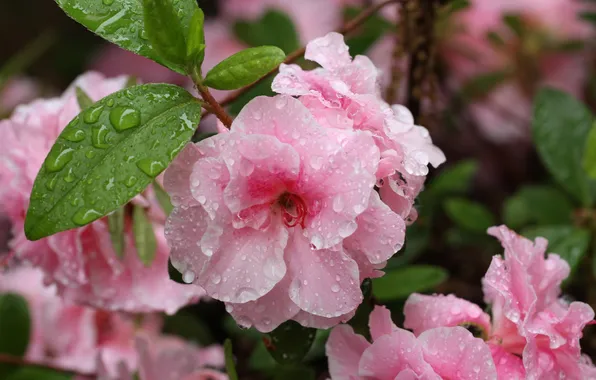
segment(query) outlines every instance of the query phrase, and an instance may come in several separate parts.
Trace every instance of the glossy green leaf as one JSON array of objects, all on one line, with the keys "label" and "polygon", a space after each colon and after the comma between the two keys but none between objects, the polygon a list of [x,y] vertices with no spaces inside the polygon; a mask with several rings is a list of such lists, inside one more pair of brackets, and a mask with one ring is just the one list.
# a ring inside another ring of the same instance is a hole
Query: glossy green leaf
[{"label": "glossy green leaf", "polygon": [[[185,67],[187,56],[186,36],[192,22],[187,26],[181,24],[178,14],[180,7],[179,3],[189,3],[182,8],[189,9],[193,8],[190,3],[194,3],[194,8],[198,8],[197,4],[195,0],[143,0],[143,15],[146,34],[154,49],[160,56],[169,62],[176,64],[182,71]],[[193,14],[197,11],[193,9]]]},{"label": "glossy green leaf", "polygon": [[593,117],[587,108],[580,102],[564,92],[550,88],[545,88],[539,92],[534,101],[534,114],[532,126],[535,145],[542,160],[554,179],[565,189],[585,206],[593,205],[596,192],[596,181],[589,179],[583,167],[584,151],[583,152],[593,121]]},{"label": "glossy green leaf", "polygon": [[265,344],[273,358],[280,364],[295,364],[300,363],[310,350],[316,334],[316,329],[304,327],[294,321],[286,321],[271,332],[267,334],[269,341]]},{"label": "glossy green leaf", "polygon": [[445,201],[444,206],[445,211],[447,214],[459,227],[469,231],[482,233],[486,232],[487,228],[494,225],[496,221],[494,216],[485,206],[480,203],[471,201],[461,198],[452,198]]},{"label": "glossy green leaf", "polygon": [[201,346],[206,346],[213,343],[214,341],[213,337],[208,325],[201,319],[190,311],[182,310],[174,314],[165,318],[163,329],[163,334],[175,335],[200,345]]},{"label": "glossy green leaf", "polygon": [[141,261],[146,266],[151,266],[156,255],[157,243],[152,223],[147,217],[146,210],[142,207],[134,204],[133,209],[133,232],[136,251]]},{"label": "glossy green leaf", "polygon": [[265,46],[263,45],[275,46],[281,49],[287,54],[299,48],[300,42],[298,34],[291,18],[284,13],[276,10],[268,10],[259,20],[253,21],[239,21],[234,24],[233,29],[236,37],[241,41],[252,47]]},{"label": "glossy green leaf", "polygon": [[199,70],[204,59],[205,51],[204,22],[204,13],[199,7],[195,12],[191,21],[187,38],[186,52],[188,64]]},{"label": "glossy green leaf", "polygon": [[541,225],[556,224],[562,224],[571,222],[573,205],[565,192],[551,186],[526,186],[521,189],[513,196],[505,201],[503,215],[505,223],[511,228],[518,228],[533,223]]},{"label": "glossy green leaf", "polygon": [[[27,302],[22,296],[12,293],[0,294],[0,353],[18,357],[22,357],[26,353],[30,338],[31,330],[31,319]],[[16,367],[12,364],[0,363],[0,378],[5,378],[6,375],[14,371]]]},{"label": "glossy green leaf", "polygon": [[588,134],[587,140],[585,146],[584,154],[583,159],[583,166],[589,177],[596,180],[596,122],[591,128]]},{"label": "glossy green leaf", "polygon": [[457,163],[442,170],[431,182],[428,186],[425,192],[431,192],[434,196],[438,196],[450,193],[464,193],[468,191],[473,178],[478,170],[478,163],[472,160],[465,160]]},{"label": "glossy green leaf", "polygon": [[[143,5],[144,1],[139,0],[56,0],[59,6],[72,18],[103,38],[125,49],[153,60],[181,74],[185,73],[184,67],[163,57],[151,43],[145,26]],[[180,25],[183,31],[188,31],[192,16],[197,7],[196,0],[181,0],[172,3]]]},{"label": "glossy green leaf", "polygon": [[316,380],[316,374],[313,368],[302,366],[297,367],[284,367],[276,368],[274,373],[273,380]]},{"label": "glossy green leaf", "polygon": [[25,233],[30,240],[36,240],[61,231],[85,225],[117,209],[143,190],[157,175],[163,171],[191,138],[200,119],[201,107],[198,101],[182,88],[164,84],[147,84],[126,89],[106,97],[78,115],[62,132],[48,155],[35,181],[25,224]]},{"label": "glossy green leaf", "polygon": [[226,370],[229,380],[238,380],[238,377],[236,369],[235,364],[232,348],[232,343],[230,339],[226,339],[224,343],[224,347],[225,363]]},{"label": "glossy green leaf", "polygon": [[165,214],[168,215],[171,213],[174,207],[171,203],[169,195],[167,193],[156,180],[153,183],[153,189],[157,200]]},{"label": "glossy green leaf", "polygon": [[124,257],[125,243],[125,236],[124,232],[125,224],[125,207],[120,207],[113,212],[108,215],[108,227],[113,248],[117,256],[121,259]]},{"label": "glossy green leaf", "polygon": [[84,110],[91,106],[94,103],[92,99],[86,94],[84,90],[77,86],[75,89],[76,96],[78,104],[81,110]]},{"label": "glossy green leaf", "polygon": [[73,374],[65,372],[59,372],[51,369],[36,367],[23,367],[13,372],[6,378],[2,378],[5,380],[69,380],[75,378]]},{"label": "glossy green leaf", "polygon": [[246,86],[256,81],[267,74],[285,60],[285,55],[281,49],[273,46],[263,46],[259,47],[246,49],[237,53],[226,59],[218,64],[208,72],[204,80],[204,84],[209,87],[222,90],[232,90]]},{"label": "glossy green leaf", "polygon": [[444,268],[425,265],[412,265],[387,272],[383,277],[373,279],[373,294],[376,300],[380,302],[385,302],[399,300],[404,300],[411,294],[415,292],[425,292],[433,289],[447,279],[448,273]]},{"label": "glossy green leaf", "polygon": [[568,262],[572,272],[576,270],[580,262],[587,252],[590,240],[590,234],[588,230],[568,225],[557,225],[555,226],[540,226],[524,230],[522,234],[527,238],[534,239],[537,237],[545,237],[549,242],[547,252],[551,253],[555,253]]},{"label": "glossy green leaf", "polygon": [[[346,39],[346,44],[348,45],[350,54],[353,56],[365,54],[378,40],[394,26],[380,15],[374,14],[367,19],[355,32],[351,33]],[[362,13],[363,9],[359,8],[349,7],[344,10],[344,19],[350,21]]]}]

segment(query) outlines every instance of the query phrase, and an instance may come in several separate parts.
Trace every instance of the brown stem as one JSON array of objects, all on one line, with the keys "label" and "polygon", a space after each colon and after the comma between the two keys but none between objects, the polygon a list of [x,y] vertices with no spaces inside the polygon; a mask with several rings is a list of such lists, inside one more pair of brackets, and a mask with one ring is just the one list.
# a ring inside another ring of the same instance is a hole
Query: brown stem
[{"label": "brown stem", "polygon": [[71,370],[45,363],[39,363],[30,361],[23,358],[0,353],[0,363],[12,364],[20,366],[34,367],[47,369],[55,371],[60,372],[78,375],[85,376],[90,376],[94,375],[93,373],[83,372]]},{"label": "brown stem", "polygon": [[201,83],[200,79],[196,78],[193,75],[193,79],[202,98],[209,104],[209,108],[207,108],[207,113],[205,113],[201,116],[206,116],[209,112],[214,113],[217,117],[228,129],[231,128],[232,120],[231,116],[227,113],[220,103],[216,100],[210,92],[208,88]]},{"label": "brown stem", "polygon": [[[389,4],[402,2],[404,0],[386,0],[384,1],[370,6],[356,17],[343,25],[337,32],[341,34],[345,34],[354,30],[367,20],[371,16],[376,13],[381,9]],[[278,65],[267,74],[254,83],[239,90],[225,98],[220,104],[223,106],[227,105],[235,101],[243,94],[271,75],[277,72],[279,65]],[[283,63],[288,64],[293,62],[304,55],[306,47],[301,47],[301,48],[289,54],[286,58]],[[203,116],[207,115],[210,112],[205,112]]]}]

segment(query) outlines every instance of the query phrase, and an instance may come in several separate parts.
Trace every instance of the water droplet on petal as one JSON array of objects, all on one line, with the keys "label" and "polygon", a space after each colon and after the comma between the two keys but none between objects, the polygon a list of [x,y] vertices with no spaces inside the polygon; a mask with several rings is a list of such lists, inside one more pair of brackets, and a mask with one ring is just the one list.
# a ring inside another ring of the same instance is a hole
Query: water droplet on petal
[{"label": "water droplet on petal", "polygon": [[185,283],[189,284],[192,283],[195,279],[195,275],[194,271],[190,270],[186,270],[183,274],[182,279]]}]

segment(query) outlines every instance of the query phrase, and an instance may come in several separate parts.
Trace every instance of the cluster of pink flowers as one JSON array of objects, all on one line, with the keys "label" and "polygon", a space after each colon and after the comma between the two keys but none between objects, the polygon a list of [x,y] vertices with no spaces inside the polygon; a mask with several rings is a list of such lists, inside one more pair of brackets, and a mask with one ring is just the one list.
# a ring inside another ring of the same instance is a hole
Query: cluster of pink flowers
[{"label": "cluster of pink flowers", "polygon": [[270,331],[286,320],[293,319],[306,326],[326,328],[351,318],[362,299],[360,284],[366,277],[378,277],[387,260],[403,245],[406,221],[415,217],[412,204],[424,181],[430,163],[438,166],[444,159],[442,152],[433,145],[426,129],[414,125],[412,117],[402,106],[391,107],[380,98],[377,82],[378,71],[366,57],[359,56],[352,60],[341,35],[331,33],[308,44],[305,57],[321,64],[322,68],[307,72],[296,66],[284,66],[274,81],[273,90],[287,95],[254,98],[235,119],[230,131],[186,147],[166,172],[164,183],[175,207],[167,222],[166,231],[174,266],[182,273],[185,281],[199,284],[213,298],[222,300],[240,325],[254,326],[261,331]]},{"label": "cluster of pink flowers", "polygon": [[195,374],[190,379],[206,378],[224,380],[228,377],[210,368],[219,368],[223,366],[223,350],[218,346],[200,348],[172,336],[160,335],[161,319],[158,315],[145,314],[140,321],[133,316],[86,307],[70,303],[57,296],[56,286],[44,286],[43,281],[43,271],[23,265],[4,272],[0,278],[0,293],[15,293],[24,297],[28,304],[32,322],[31,335],[25,358],[29,362],[53,366],[83,374],[98,374],[100,380],[117,380],[132,379],[132,372],[140,371],[140,380],[181,380],[185,374]]},{"label": "cluster of pink flowers", "polygon": [[75,86],[82,88],[91,98],[97,100],[123,88],[127,80],[126,76],[107,80],[97,73],[88,73],[79,78],[60,98],[37,100],[30,104],[19,106],[10,118],[0,121],[0,127],[3,137],[0,141],[0,213],[11,222],[13,236],[9,243],[11,253],[18,260],[28,262],[44,271],[44,281],[48,284],[55,284],[61,296],[69,300],[101,308],[134,312],[163,311],[173,313],[186,304],[196,301],[205,294],[200,287],[177,284],[169,279],[167,265],[169,251],[164,236],[165,215],[158,205],[151,187],[132,201],[146,208],[153,224],[158,246],[155,261],[147,268],[137,256],[130,221],[125,224],[125,253],[123,259],[119,259],[112,246],[107,221],[102,219],[87,226],[67,231],[33,242],[26,240],[23,228],[33,182],[48,152],[63,129],[80,111],[75,94]]},{"label": "cluster of pink flowers", "polygon": [[[579,343],[584,327],[594,319],[594,310],[583,302],[568,302],[560,297],[561,283],[569,274],[569,265],[556,254],[545,255],[547,241],[539,237],[533,242],[516,234],[504,226],[489,228],[489,233],[500,240],[505,250],[504,255],[495,256],[483,280],[485,300],[491,307],[493,319],[477,305],[453,296],[411,294],[404,307],[405,321],[403,325],[414,333],[398,328],[392,324],[388,311],[378,307],[372,312],[370,323],[372,344],[354,333],[350,326],[339,326],[334,329],[326,346],[332,379],[435,379],[446,378],[469,379],[596,379],[596,368],[587,356],[582,356]],[[476,338],[463,327],[477,331],[480,337]]]}]

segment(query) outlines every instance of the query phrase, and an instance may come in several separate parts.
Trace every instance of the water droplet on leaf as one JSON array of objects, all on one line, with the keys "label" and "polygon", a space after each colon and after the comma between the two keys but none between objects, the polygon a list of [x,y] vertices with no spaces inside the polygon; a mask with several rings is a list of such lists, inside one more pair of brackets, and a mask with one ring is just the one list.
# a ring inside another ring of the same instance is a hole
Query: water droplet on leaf
[{"label": "water droplet on leaf", "polygon": [[76,212],[72,218],[72,221],[79,226],[83,226],[88,224],[95,220],[96,220],[103,216],[100,212],[94,209],[81,209]]},{"label": "water droplet on leaf", "polygon": [[83,116],[84,122],[88,124],[94,123],[98,121],[100,117],[104,107],[102,106],[98,106],[96,107],[92,107],[85,111],[84,115]]},{"label": "water droplet on leaf", "polygon": [[151,177],[155,177],[165,169],[164,164],[160,161],[149,158],[147,158],[138,161],[136,165],[142,171],[146,174]]},{"label": "water droplet on leaf", "polygon": [[74,150],[63,145],[62,145],[57,148],[51,150],[47,157],[45,165],[47,170],[50,172],[56,172],[62,170],[66,164],[72,160],[74,152]]},{"label": "water droplet on leaf", "polygon": [[141,119],[139,111],[133,108],[120,106],[114,108],[110,113],[109,119],[114,128],[119,132],[136,127],[140,125]]}]

